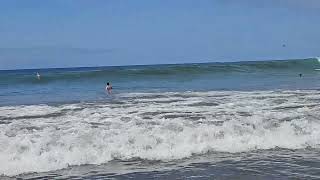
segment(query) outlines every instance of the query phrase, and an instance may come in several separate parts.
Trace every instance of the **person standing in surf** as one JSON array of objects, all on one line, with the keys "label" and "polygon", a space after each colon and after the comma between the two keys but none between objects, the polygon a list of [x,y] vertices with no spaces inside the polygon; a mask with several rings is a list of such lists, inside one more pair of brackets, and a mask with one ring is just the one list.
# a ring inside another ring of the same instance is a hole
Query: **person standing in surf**
[{"label": "person standing in surf", "polygon": [[106,89],[109,95],[110,93],[111,95],[112,89],[112,87],[110,83],[108,81],[106,88]]},{"label": "person standing in surf", "polygon": [[40,80],[40,75],[37,71],[36,77],[37,75],[38,80]]}]

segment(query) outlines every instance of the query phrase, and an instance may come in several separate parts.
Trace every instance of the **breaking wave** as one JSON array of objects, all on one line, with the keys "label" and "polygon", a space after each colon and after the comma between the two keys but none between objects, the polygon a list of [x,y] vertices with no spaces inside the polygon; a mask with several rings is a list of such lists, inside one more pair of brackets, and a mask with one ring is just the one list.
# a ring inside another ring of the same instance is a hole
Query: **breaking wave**
[{"label": "breaking wave", "polygon": [[31,172],[40,172],[61,169],[72,165],[95,164],[107,163],[115,159],[126,160],[135,159],[156,160],[167,161],[189,157],[193,155],[218,152],[228,152],[233,153],[278,148],[296,149],[307,148],[319,148],[320,140],[320,108],[319,104],[320,92],[315,90],[301,91],[269,91],[235,92],[229,91],[153,93],[137,93],[121,94],[111,102],[68,104],[55,106],[41,105],[19,106],[0,106],[0,174],[8,176]]}]

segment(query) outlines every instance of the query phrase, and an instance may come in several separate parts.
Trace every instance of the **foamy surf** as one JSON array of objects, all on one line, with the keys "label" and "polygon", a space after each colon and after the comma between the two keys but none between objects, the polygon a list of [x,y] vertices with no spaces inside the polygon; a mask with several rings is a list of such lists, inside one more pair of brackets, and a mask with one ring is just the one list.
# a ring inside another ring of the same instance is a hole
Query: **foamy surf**
[{"label": "foamy surf", "polygon": [[83,103],[54,106],[44,105],[20,106],[0,106],[0,174],[8,176],[31,172],[42,172],[61,169],[74,165],[109,163],[113,159],[128,160],[134,158],[167,161],[185,158],[210,152],[228,152],[232,153],[279,148],[293,149],[314,148],[319,148],[320,138],[319,106],[320,92],[315,90],[304,91],[255,91],[249,92],[215,91],[207,92],[135,93],[121,94],[111,102]]}]

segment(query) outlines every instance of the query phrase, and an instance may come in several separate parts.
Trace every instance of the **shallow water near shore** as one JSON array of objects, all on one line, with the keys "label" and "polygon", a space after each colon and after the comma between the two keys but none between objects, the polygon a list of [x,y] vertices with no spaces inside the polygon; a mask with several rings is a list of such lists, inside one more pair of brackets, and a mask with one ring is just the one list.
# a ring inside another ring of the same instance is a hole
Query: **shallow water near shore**
[{"label": "shallow water near shore", "polygon": [[114,160],[107,164],[74,166],[61,170],[51,172],[39,173],[33,173],[16,176],[16,178],[33,179],[39,179],[43,178],[52,179],[130,179],[128,178],[142,179],[209,179],[213,178],[218,179],[293,179],[318,179],[320,175],[319,171],[320,167],[318,163],[319,159],[319,151],[309,150],[311,149],[303,150],[274,149],[274,150],[257,151],[242,153],[230,153],[212,152],[201,155],[179,160],[165,162],[157,161],[134,160],[128,161],[124,161]]}]

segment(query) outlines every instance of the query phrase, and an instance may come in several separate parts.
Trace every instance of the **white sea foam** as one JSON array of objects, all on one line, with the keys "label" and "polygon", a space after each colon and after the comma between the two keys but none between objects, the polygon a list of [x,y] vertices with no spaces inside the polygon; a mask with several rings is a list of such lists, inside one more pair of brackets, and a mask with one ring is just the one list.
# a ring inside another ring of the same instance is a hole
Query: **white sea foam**
[{"label": "white sea foam", "polygon": [[240,152],[260,149],[281,148],[296,149],[310,147],[319,149],[320,139],[319,105],[320,91],[259,91],[257,92],[216,92],[156,93],[136,93],[119,95],[120,100],[112,103],[75,104],[56,106],[39,105],[27,106],[14,106],[0,107],[0,121],[8,121],[0,125],[0,174],[13,175],[29,172],[40,172],[61,169],[73,165],[106,163],[114,159],[126,159],[137,158],[152,160],[169,160],[185,158],[193,155],[216,151],[229,152]]}]

